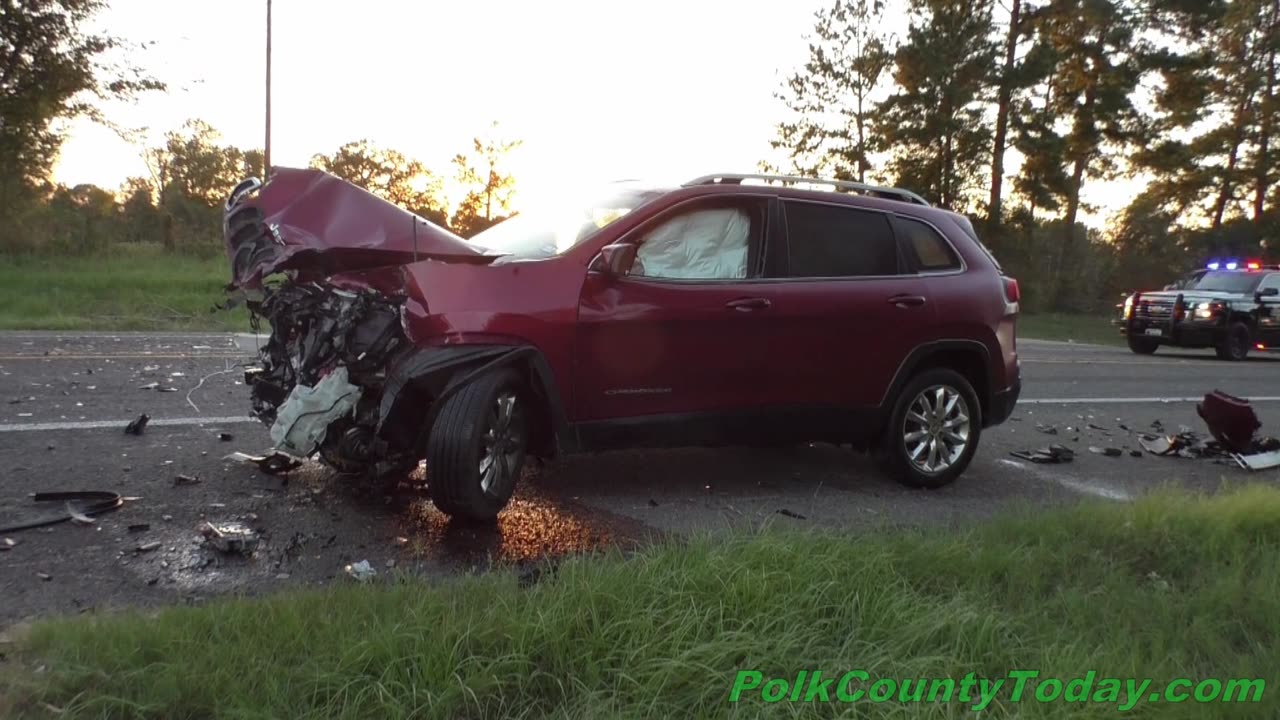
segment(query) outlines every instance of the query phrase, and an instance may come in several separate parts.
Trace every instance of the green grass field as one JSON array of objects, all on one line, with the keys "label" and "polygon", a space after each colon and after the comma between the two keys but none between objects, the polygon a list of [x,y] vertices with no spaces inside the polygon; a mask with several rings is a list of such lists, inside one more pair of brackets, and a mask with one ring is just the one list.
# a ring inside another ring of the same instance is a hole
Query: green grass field
[{"label": "green grass field", "polygon": [[[0,330],[246,330],[248,321],[244,310],[210,312],[210,307],[224,299],[222,291],[230,273],[223,257],[204,259],[165,254],[155,246],[123,247],[107,255],[65,258],[0,256]],[[1052,314],[1022,315],[1019,333],[1022,337],[1120,345],[1122,339],[1104,316]]]},{"label": "green grass field", "polygon": [[[1280,491],[1256,486],[1208,498],[1163,493],[1132,504],[1089,504],[1054,512],[1028,511],[963,530],[885,530],[857,535],[774,533],[663,544],[627,558],[617,555],[569,560],[532,587],[520,587],[514,574],[497,573],[429,583],[412,579],[366,587],[350,584],[255,599],[218,600],[205,606],[46,621],[26,631],[0,670],[0,717],[269,718],[773,717],[780,716],[907,718],[1014,717],[1022,718],[1117,717],[1116,705],[1011,703],[1007,693],[979,716],[962,704],[765,705],[756,694],[733,709],[726,700],[737,669],[759,669],[767,678],[819,667],[829,674],[862,667],[874,678],[999,676],[1020,668],[1067,680],[1087,673],[1152,679],[1155,689],[1174,679],[1278,678],[1280,649]],[[1267,687],[1260,704],[1141,703],[1123,716],[1147,718],[1274,718],[1280,716],[1280,687]]]},{"label": "green grass field", "polygon": [[248,330],[248,319],[244,309],[212,312],[214,304],[226,300],[221,288],[229,281],[229,269],[224,257],[205,259],[162,253],[157,247],[122,247],[106,255],[61,257],[0,255],[0,329],[23,330]]}]

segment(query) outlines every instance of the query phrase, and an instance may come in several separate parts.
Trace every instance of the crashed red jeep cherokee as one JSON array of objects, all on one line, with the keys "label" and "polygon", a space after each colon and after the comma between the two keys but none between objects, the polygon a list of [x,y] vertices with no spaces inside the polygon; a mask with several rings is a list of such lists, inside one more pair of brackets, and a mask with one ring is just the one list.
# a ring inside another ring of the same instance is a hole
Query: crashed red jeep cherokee
[{"label": "crashed red jeep cherokee", "polygon": [[430,497],[445,514],[475,519],[493,519],[512,495],[526,457],[617,448],[823,441],[881,448],[891,473],[907,485],[936,488],[953,480],[970,464],[982,429],[1007,419],[1021,389],[1015,335],[1019,293],[961,215],[935,208],[907,190],[787,177],[716,175],[671,188],[619,183],[559,206],[519,214],[467,240],[321,171],[275,168],[267,183],[248,179],[234,190],[225,206],[224,229],[233,280],[228,289],[272,327],[258,366],[247,373],[254,415],[269,425],[277,450],[299,458],[314,455],[343,472],[399,478],[425,457]]}]

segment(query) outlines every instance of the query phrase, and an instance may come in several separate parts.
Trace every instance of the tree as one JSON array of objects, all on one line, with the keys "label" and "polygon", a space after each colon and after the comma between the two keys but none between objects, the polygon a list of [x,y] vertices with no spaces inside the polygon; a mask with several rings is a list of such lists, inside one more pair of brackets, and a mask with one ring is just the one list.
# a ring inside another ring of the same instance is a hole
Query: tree
[{"label": "tree", "polygon": [[1013,105],[1015,91],[1025,86],[1025,73],[1020,73],[1017,54],[1019,42],[1023,35],[1022,26],[1022,0],[1011,0],[1003,51],[1003,60],[998,72],[995,128],[992,146],[991,180],[988,207],[988,229],[994,235],[1002,223],[1004,159],[1008,144],[1009,121]]},{"label": "tree", "polygon": [[891,39],[882,31],[884,0],[836,0],[831,7],[817,12],[814,31],[809,43],[809,58],[803,69],[792,74],[776,97],[783,101],[792,118],[777,125],[778,137],[771,142],[773,149],[786,151],[792,173],[808,176],[832,174],[865,182],[870,166],[869,155],[875,149],[872,95],[879,85],[892,59],[888,46]]},{"label": "tree", "polygon": [[[1042,154],[1029,160],[1029,169],[1041,169],[1047,174],[1063,173],[1066,183],[1060,194],[1064,208],[1058,269],[1067,267],[1071,260],[1084,183],[1091,177],[1112,177],[1119,168],[1117,161],[1128,149],[1141,143],[1144,122],[1133,103],[1133,94],[1142,75],[1143,51],[1132,14],[1117,0],[1056,0],[1030,14],[1028,20],[1035,26],[1037,48],[1050,71],[1045,76],[1045,135],[1034,149]],[[1064,273],[1059,272],[1054,295],[1055,301],[1064,304],[1071,289]],[[1046,150],[1061,151],[1054,155],[1044,154]]]},{"label": "tree", "polygon": [[86,32],[87,22],[105,6],[103,0],[6,0],[0,3],[0,167],[5,168],[0,178],[0,226],[11,222],[23,198],[30,200],[40,185],[46,183],[64,137],[54,121],[84,115],[99,118],[94,100],[131,97],[142,91],[164,88],[162,84],[132,67],[108,63],[109,52],[123,44],[118,38]]},{"label": "tree", "polygon": [[894,78],[899,88],[882,104],[880,124],[886,146],[892,152],[889,167],[895,183],[915,190],[937,205],[962,210],[971,204],[974,191],[985,172],[991,144],[991,131],[985,115],[997,49],[993,39],[991,0],[911,0],[911,22],[906,42],[896,50]]},{"label": "tree", "polygon": [[409,158],[396,150],[379,148],[367,139],[344,144],[332,155],[317,155],[312,158],[311,165],[332,174],[402,207],[442,227],[447,223],[441,180],[418,161]]},{"label": "tree", "polygon": [[508,155],[522,143],[497,138],[494,132],[497,127],[496,122],[488,137],[473,139],[473,155],[457,154],[453,161],[456,173],[456,180],[463,189],[464,196],[455,209],[449,225],[463,237],[469,237],[495,224],[506,217],[515,191],[515,178],[502,170]]}]

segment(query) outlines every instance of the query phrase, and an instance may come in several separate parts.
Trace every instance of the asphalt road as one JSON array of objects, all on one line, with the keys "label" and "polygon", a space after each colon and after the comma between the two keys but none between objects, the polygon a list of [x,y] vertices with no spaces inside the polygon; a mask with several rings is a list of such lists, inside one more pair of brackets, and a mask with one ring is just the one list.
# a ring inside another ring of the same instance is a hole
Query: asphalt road
[{"label": "asphalt road", "polygon": [[[1138,449],[1136,431],[1159,419],[1170,432],[1182,425],[1202,431],[1192,400],[1215,388],[1253,399],[1266,431],[1280,432],[1280,355],[1231,364],[1199,351],[1136,356],[1121,348],[1022,341],[1024,393],[1011,421],[984,434],[975,463],[957,484],[932,492],[906,490],[884,476],[871,459],[837,448],[634,451],[569,458],[531,472],[495,528],[479,529],[451,523],[411,489],[389,498],[355,486],[312,464],[281,478],[225,457],[233,451],[256,453],[270,445],[266,429],[246,419],[247,393],[236,365],[252,358],[227,334],[120,334],[0,333],[0,526],[36,511],[30,494],[58,490],[110,490],[130,497],[123,508],[86,525],[70,523],[0,535],[0,625],[38,614],[84,612],[115,606],[199,602],[212,595],[345,580],[344,565],[366,559],[384,576],[407,571],[434,576],[497,563],[519,565],[603,547],[636,545],[654,537],[765,524],[864,530],[887,525],[967,523],[1010,507],[1038,507],[1081,499],[1126,501],[1167,483],[1211,492],[1226,482],[1276,482],[1280,471],[1255,473],[1207,460],[1095,455],[1089,446]],[[262,533],[258,553],[249,559],[204,548],[197,526],[204,521],[244,521]],[[1010,457],[1010,451],[1043,447],[1053,441],[1077,449],[1076,461],[1062,465],[1036,465]],[[152,418],[141,436],[127,436],[122,428],[142,412]],[[174,484],[179,474],[199,479],[196,484]]]}]

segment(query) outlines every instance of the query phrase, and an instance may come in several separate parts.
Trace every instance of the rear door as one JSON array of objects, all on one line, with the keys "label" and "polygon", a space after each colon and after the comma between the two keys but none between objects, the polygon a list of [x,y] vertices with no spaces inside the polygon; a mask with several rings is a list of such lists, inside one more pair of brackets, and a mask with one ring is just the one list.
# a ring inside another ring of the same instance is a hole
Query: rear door
[{"label": "rear door", "polygon": [[781,204],[785,223],[786,255],[771,258],[770,274],[776,277],[770,322],[770,372],[789,381],[783,386],[789,403],[821,407],[863,408],[879,405],[901,363],[916,344],[921,331],[931,322],[934,312],[925,280],[912,273],[895,235],[891,214],[842,204],[784,198]]},{"label": "rear door", "polygon": [[588,271],[580,299],[575,354],[575,421],[598,421],[671,414],[704,415],[753,407],[758,401],[764,356],[773,350],[762,343],[761,322],[771,311],[770,302],[759,291],[759,259],[769,215],[769,198],[756,195],[703,198],[680,204],[630,232],[622,241],[638,244],[636,260],[628,276],[619,278]]}]

